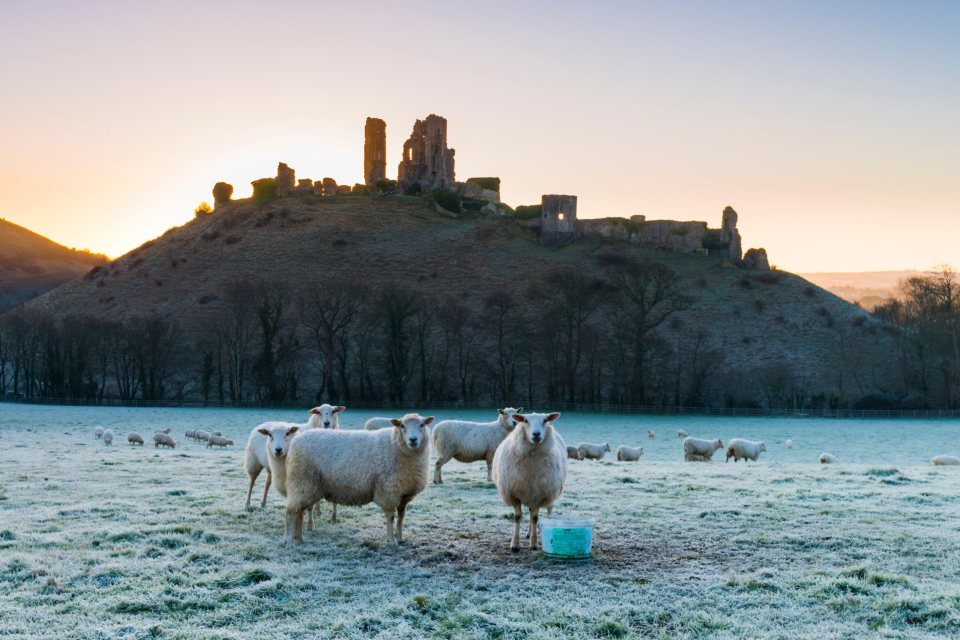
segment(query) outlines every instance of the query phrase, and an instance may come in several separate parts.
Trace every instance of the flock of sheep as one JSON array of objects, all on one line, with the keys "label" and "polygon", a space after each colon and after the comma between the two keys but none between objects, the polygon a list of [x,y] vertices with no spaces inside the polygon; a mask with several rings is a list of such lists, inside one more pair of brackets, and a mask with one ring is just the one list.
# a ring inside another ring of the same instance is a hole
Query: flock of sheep
[{"label": "flock of sheep", "polygon": [[[412,413],[399,418],[370,418],[361,430],[340,430],[339,415],[346,407],[326,404],[311,409],[307,423],[265,422],[250,431],[243,462],[249,481],[245,507],[250,510],[253,488],[261,472],[267,471],[260,507],[264,507],[271,485],[286,499],[285,540],[289,543],[303,543],[303,519],[306,514],[308,531],[314,529],[314,513],[325,499],[332,506],[332,521],[337,521],[337,505],[377,504],[385,513],[387,545],[396,546],[403,538],[403,523],[407,506],[428,484],[431,448],[435,449],[434,484],[443,484],[442,467],[452,459],[465,463],[485,461],[488,481],[494,483],[503,502],[514,509],[514,529],[510,544],[511,551],[519,551],[522,507],[526,506],[530,516],[529,549],[538,549],[538,521],[541,508],[549,513],[565,487],[568,458],[601,460],[611,449],[609,443],[568,446],[553,426],[560,413],[528,413],[509,407],[500,410],[496,420],[488,422],[444,420],[429,428],[435,418]],[[686,462],[708,462],[724,446],[722,441],[696,438],[678,430]],[[726,446],[726,460],[757,460],[766,449],[765,442],[734,438]],[[213,447],[234,444],[217,431],[189,430],[186,437]],[[616,448],[616,461],[638,461],[644,448],[623,445]],[[154,432],[155,447],[176,447],[169,428]],[[112,430],[97,427],[94,436],[110,446],[114,436]],[[933,465],[960,465],[960,457],[936,456]],[[143,446],[144,438],[137,432],[127,434],[129,444]],[[837,463],[836,457],[824,452],[818,460],[824,464]],[[792,448],[792,440],[786,440],[786,448]]]}]

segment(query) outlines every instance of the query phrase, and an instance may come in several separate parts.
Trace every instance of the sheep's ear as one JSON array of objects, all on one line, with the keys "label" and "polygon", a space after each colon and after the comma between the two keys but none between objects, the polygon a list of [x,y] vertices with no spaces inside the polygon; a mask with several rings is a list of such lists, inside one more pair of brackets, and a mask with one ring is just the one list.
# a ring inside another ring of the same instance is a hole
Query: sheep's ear
[{"label": "sheep's ear", "polygon": [[319,414],[319,410],[317,408],[313,408],[309,410],[309,413],[314,415]]},{"label": "sheep's ear", "polygon": [[261,434],[267,436],[268,438],[271,434],[269,430],[265,428],[260,428],[256,431]]},{"label": "sheep's ear", "polygon": [[334,412],[337,413],[344,411],[347,408],[344,406],[338,406],[334,408]]},{"label": "sheep's ear", "polygon": [[506,412],[502,409],[498,409],[499,414],[502,415],[506,415]]},{"label": "sheep's ear", "polygon": [[431,424],[434,420],[434,416],[430,416],[425,418],[424,417],[423,423],[425,426]]},{"label": "sheep's ear", "polygon": [[558,412],[553,412],[555,413],[551,413],[546,417],[545,422],[552,422],[556,420],[562,415]]},{"label": "sheep's ear", "polygon": [[401,420],[395,418],[390,420],[391,424],[395,427],[400,427],[403,425],[402,424]]},{"label": "sheep's ear", "polygon": [[298,431],[299,430],[299,426],[294,426],[290,428],[288,432],[288,435],[292,435]]},{"label": "sheep's ear", "polygon": [[521,407],[517,409],[517,413],[522,413],[523,411],[523,407]]},{"label": "sheep's ear", "polygon": [[513,415],[513,419],[519,422],[526,422],[526,420],[525,416],[519,413],[517,413]]}]

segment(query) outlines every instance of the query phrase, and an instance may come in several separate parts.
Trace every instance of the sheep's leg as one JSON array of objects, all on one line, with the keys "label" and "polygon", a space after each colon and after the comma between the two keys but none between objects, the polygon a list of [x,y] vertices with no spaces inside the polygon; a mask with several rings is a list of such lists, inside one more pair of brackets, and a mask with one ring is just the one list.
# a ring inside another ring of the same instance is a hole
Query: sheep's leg
[{"label": "sheep's leg", "polygon": [[259,470],[256,473],[248,472],[249,480],[248,495],[247,493],[245,508],[247,511],[251,510],[251,500],[253,488],[256,480],[259,474]]},{"label": "sheep's leg", "polygon": [[394,530],[394,524],[396,516],[396,511],[392,509],[388,511],[385,507],[383,510],[386,522],[387,536],[387,543],[389,547],[397,547],[397,539]]},{"label": "sheep's leg", "polygon": [[492,455],[486,458],[487,474],[487,482],[492,482],[492,465],[493,459]]},{"label": "sheep's leg", "polygon": [[435,464],[435,468],[434,481],[435,484],[442,484],[443,482],[442,478],[441,471],[442,466],[448,462],[452,458],[449,456],[439,456]]},{"label": "sheep's leg", "polygon": [[266,504],[268,493],[272,483],[272,473],[268,470],[261,502],[261,508],[264,508]]},{"label": "sheep's leg", "polygon": [[338,521],[337,518],[337,507],[336,503],[331,503],[332,505],[332,513],[331,522],[335,523]]},{"label": "sheep's leg", "polygon": [[313,531],[315,527],[314,526],[314,521],[313,514],[315,507],[316,509],[316,504],[312,504],[307,507],[308,522],[307,525],[307,531]]},{"label": "sheep's leg", "polygon": [[515,552],[519,551],[520,545],[520,528],[522,517],[521,503],[517,501],[513,503],[514,513],[514,531],[510,547],[511,551]]},{"label": "sheep's leg", "polygon": [[530,550],[538,550],[538,533],[539,511],[539,507],[536,509],[530,509]]},{"label": "sheep's leg", "polygon": [[298,543],[303,543],[303,523],[304,509],[298,509],[295,514],[294,521],[294,541]]},{"label": "sheep's leg", "polygon": [[402,529],[405,513],[407,506],[412,501],[412,496],[403,496],[397,508],[397,520],[396,535],[398,543],[403,542]]}]

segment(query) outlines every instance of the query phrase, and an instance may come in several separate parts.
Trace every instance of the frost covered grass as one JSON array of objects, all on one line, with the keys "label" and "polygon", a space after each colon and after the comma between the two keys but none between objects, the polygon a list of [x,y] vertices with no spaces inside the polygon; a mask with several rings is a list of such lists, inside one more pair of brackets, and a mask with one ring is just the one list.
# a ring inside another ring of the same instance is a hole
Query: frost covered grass
[{"label": "frost covered grass", "polygon": [[[508,638],[927,638],[960,636],[960,468],[930,466],[929,459],[960,435],[957,422],[868,422],[696,419],[564,415],[556,425],[568,441],[603,439],[615,444],[642,444],[648,453],[637,463],[571,461],[567,489],[557,512],[587,514],[598,521],[592,561],[562,564],[528,552],[510,553],[511,514],[485,479],[485,465],[447,463],[444,486],[430,485],[407,510],[406,543],[394,552],[386,547],[382,516],[375,506],[339,509],[340,523],[329,523],[329,505],[301,548],[282,547],[282,501],[272,492],[266,509],[246,512],[242,446],[251,427],[266,418],[304,420],[303,412],[213,410],[91,409],[0,405],[0,429],[7,455],[0,469],[0,637],[115,638],[391,638],[395,637]],[[684,464],[675,430],[681,426],[697,437],[765,439],[769,448],[757,464]],[[144,432],[170,425],[179,444],[175,450],[104,445],[92,437],[94,425]],[[182,438],[187,428],[219,429],[239,444],[226,450],[210,449]],[[373,413],[347,411],[342,423],[356,428]],[[843,464],[821,467],[815,458],[823,449],[834,453]],[[780,445],[789,436],[796,444],[791,451]],[[646,429],[655,429],[658,438],[647,442]]]}]

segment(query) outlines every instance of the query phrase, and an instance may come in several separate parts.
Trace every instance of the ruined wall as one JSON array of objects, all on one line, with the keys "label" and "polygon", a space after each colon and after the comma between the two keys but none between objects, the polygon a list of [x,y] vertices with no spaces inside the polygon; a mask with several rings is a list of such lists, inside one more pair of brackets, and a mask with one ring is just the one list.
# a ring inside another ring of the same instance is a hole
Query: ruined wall
[{"label": "ruined wall", "polygon": [[575,237],[577,226],[577,196],[552,194],[542,196],[541,231],[541,243],[548,245],[561,245],[572,241]]},{"label": "ruined wall", "polygon": [[365,184],[369,187],[375,187],[376,183],[386,179],[386,123],[382,119],[367,117],[365,127],[364,162],[364,170]]},{"label": "ruined wall", "polygon": [[398,169],[398,181],[402,189],[406,190],[418,183],[424,191],[439,188],[449,189],[455,181],[454,166],[455,150],[447,147],[447,120],[432,113],[424,120],[417,120],[410,137],[403,145],[403,156]]}]

